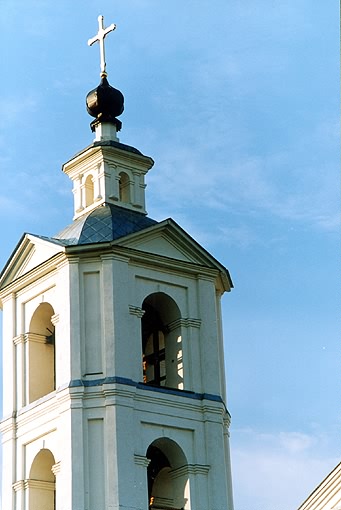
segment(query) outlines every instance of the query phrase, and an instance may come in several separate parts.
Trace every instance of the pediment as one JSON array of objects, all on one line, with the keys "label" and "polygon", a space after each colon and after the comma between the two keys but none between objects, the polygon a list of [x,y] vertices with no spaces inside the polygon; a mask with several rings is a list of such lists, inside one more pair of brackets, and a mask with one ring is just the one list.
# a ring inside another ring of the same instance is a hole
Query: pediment
[{"label": "pediment", "polygon": [[8,261],[0,276],[0,288],[3,288],[17,279],[26,274],[46,261],[55,255],[63,251],[63,247],[48,240],[29,234],[24,234]]},{"label": "pediment", "polygon": [[320,509],[331,510],[340,510],[341,492],[341,463],[339,463],[316,488],[297,510],[316,510]]},{"label": "pediment", "polygon": [[172,219],[168,219],[160,223],[138,232],[119,239],[113,243],[129,248],[151,254],[169,258],[174,260],[186,262],[218,270],[223,273],[227,274],[229,279],[228,270],[223,266],[176,223]]},{"label": "pediment", "polygon": [[178,243],[165,232],[154,232],[150,235],[145,235],[123,243],[118,243],[124,246],[151,254],[164,256],[170,258],[187,262],[195,263],[199,262],[198,258],[195,253],[183,246]]}]

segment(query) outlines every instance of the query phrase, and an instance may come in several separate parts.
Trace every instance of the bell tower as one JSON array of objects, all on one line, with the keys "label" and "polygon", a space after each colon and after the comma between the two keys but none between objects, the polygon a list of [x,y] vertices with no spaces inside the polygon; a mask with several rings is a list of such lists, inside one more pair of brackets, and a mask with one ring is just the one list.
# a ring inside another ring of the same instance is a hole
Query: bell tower
[{"label": "bell tower", "polygon": [[107,78],[103,39],[116,25],[104,29],[103,18],[99,16],[99,32],[88,44],[99,42],[101,59],[100,85],[87,95],[87,111],[95,118],[90,125],[95,137],[92,143],[64,164],[63,171],[73,182],[74,216],[71,224],[52,237],[24,234],[0,275],[0,303],[3,313],[3,391],[4,411],[1,423],[3,458],[2,481],[2,509],[10,510],[233,510],[229,441],[230,416],[226,406],[223,340],[220,301],[223,294],[231,290],[232,283],[227,269],[202,247],[173,220],[155,221],[147,215],[145,200],[145,178],[154,161],[135,148],[121,143],[117,136],[122,124],[117,118],[123,111],[124,101],[122,93],[111,86]]}]

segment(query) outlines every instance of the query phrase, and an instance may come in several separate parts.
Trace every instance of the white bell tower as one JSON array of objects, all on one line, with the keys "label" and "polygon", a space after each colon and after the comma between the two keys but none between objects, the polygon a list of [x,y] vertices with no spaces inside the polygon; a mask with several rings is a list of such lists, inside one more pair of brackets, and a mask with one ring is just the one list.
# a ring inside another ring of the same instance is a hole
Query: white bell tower
[{"label": "white bell tower", "polygon": [[96,118],[91,125],[96,140],[62,167],[73,183],[74,222],[52,238],[25,234],[0,275],[0,305],[3,311],[3,347],[4,413],[1,424],[3,455],[2,484],[2,510],[233,510],[229,442],[230,417],[226,404],[222,325],[220,297],[233,286],[228,271],[171,219],[158,222],[148,217],[145,208],[145,177],[154,161],[132,147],[120,143],[116,134],[122,123],[116,118],[123,112],[123,95],[108,84],[104,56],[104,36],[116,26],[105,29],[100,16],[98,34],[89,44],[99,40],[101,47],[101,84],[87,95],[87,111]]}]

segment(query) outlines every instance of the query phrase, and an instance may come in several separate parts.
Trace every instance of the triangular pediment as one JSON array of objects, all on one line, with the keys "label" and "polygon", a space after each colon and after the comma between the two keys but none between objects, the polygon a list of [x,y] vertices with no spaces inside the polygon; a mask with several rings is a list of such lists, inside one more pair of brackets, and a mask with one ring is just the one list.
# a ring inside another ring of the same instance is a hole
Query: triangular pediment
[{"label": "triangular pediment", "polygon": [[24,234],[14,251],[7,262],[0,276],[0,288],[4,287],[21,277],[62,251],[64,250],[64,247],[49,240],[29,234]]},{"label": "triangular pediment", "polygon": [[202,247],[172,219],[168,219],[148,228],[138,232],[119,239],[113,243],[122,246],[154,255],[165,257],[178,261],[186,262],[217,270],[222,273],[226,274],[232,287],[232,284],[227,269],[222,265],[208,252]]},{"label": "triangular pediment", "polygon": [[341,463],[339,463],[327,476],[319,485],[302,504],[297,510],[319,510],[323,509],[328,510],[339,510],[341,506]]}]

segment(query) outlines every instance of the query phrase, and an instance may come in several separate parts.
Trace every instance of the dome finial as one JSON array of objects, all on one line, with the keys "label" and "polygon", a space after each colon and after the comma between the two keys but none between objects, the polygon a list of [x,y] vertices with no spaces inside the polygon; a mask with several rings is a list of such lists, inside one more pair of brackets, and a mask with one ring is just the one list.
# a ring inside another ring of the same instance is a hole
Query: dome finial
[{"label": "dome finial", "polygon": [[107,34],[115,29],[117,25],[113,24],[104,29],[104,19],[101,14],[98,18],[99,30],[96,36],[88,40],[88,45],[90,46],[99,41],[100,49],[100,71],[101,81],[98,87],[87,94],[86,103],[88,113],[96,119],[90,123],[91,131],[96,133],[95,141],[102,140],[108,140],[112,139],[117,141],[116,131],[120,131],[122,124],[116,117],[122,114],[124,107],[124,98],[122,93],[118,90],[112,87],[107,80],[104,40]]},{"label": "dome finial", "polygon": [[90,46],[94,44],[95,42],[99,42],[100,48],[100,74],[101,78],[108,76],[106,72],[105,51],[104,40],[107,34],[116,29],[116,25],[112,24],[108,27],[104,29],[104,18],[101,14],[98,18],[99,28],[97,35],[92,38],[88,40],[88,45]]}]

